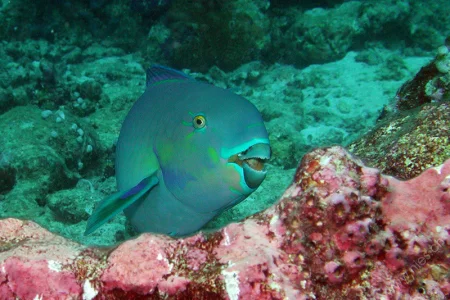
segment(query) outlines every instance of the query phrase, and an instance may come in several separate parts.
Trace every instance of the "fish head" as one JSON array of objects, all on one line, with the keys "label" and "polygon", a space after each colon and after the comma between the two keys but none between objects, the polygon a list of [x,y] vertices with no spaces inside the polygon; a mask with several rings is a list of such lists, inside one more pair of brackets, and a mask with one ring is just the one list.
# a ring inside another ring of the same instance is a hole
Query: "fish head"
[{"label": "fish head", "polygon": [[186,95],[184,100],[176,107],[177,113],[164,135],[157,144],[155,151],[157,154],[164,179],[164,183],[173,196],[184,204],[200,213],[220,212],[240,202],[257,189],[266,176],[265,163],[271,156],[271,151],[267,132],[261,114],[253,104],[244,98],[227,90],[203,83],[195,82],[195,88],[186,88]]}]

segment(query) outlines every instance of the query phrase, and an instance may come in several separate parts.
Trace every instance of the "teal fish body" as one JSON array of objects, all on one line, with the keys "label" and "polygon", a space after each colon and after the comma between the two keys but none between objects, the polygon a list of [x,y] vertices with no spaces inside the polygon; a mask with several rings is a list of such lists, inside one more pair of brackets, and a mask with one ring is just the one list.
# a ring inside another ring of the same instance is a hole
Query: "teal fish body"
[{"label": "teal fish body", "polygon": [[147,89],[130,110],[122,126],[116,150],[116,175],[119,192],[105,199],[94,212],[89,221],[86,234],[90,233],[113,216],[122,210],[138,232],[151,232],[167,234],[173,236],[184,236],[194,233],[218,214],[242,201],[258,187],[265,178],[264,162],[268,160],[271,154],[267,132],[260,113],[252,103],[230,91],[191,79],[182,73],[162,66],[153,66],[147,72]]}]

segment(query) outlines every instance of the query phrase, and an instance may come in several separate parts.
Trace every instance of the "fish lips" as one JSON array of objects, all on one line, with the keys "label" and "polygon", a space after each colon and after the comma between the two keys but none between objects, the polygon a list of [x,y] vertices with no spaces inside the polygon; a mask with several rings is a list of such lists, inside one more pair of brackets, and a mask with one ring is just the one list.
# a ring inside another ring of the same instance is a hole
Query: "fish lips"
[{"label": "fish lips", "polygon": [[271,149],[269,144],[265,143],[259,143],[251,146],[247,149],[239,153],[232,155],[228,160],[229,163],[234,163],[238,165],[243,169],[244,179],[248,187],[252,189],[256,189],[262,182],[265,178],[266,174],[265,163],[270,159],[271,155]]}]

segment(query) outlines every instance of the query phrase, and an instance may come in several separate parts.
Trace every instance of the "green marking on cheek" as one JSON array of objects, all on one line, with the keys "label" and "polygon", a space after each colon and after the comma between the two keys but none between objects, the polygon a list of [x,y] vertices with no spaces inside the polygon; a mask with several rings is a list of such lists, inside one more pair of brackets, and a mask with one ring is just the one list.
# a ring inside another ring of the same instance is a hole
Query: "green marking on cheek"
[{"label": "green marking on cheek", "polygon": [[209,156],[213,162],[213,163],[218,164],[220,159],[218,154],[214,148],[212,147],[208,147],[207,151]]},{"label": "green marking on cheek", "polygon": [[199,129],[195,129],[191,132],[189,133],[185,136],[185,140],[189,140],[195,135],[193,134],[199,133],[203,133],[205,130],[205,128],[201,128]]},{"label": "green marking on cheek", "polygon": [[171,160],[175,153],[174,148],[172,145],[166,145],[168,144],[157,147],[160,149],[158,149],[160,161],[162,164],[166,164]]},{"label": "green marking on cheek", "polygon": [[188,140],[192,138],[195,132],[196,131],[193,131],[191,132],[185,136],[185,139]]}]

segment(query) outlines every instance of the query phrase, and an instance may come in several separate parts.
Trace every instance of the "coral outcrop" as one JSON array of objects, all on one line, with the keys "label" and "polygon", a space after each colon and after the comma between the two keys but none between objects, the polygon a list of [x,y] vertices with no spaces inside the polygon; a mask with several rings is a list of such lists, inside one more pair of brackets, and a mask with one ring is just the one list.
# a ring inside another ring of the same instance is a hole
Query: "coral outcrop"
[{"label": "coral outcrop", "polygon": [[433,61],[432,61],[421,69],[412,80],[410,80],[403,84],[397,93],[396,98],[396,108],[399,110],[406,110],[416,108],[426,103],[437,102],[448,100],[450,100],[450,36],[446,40],[445,44],[438,48],[436,56]]},{"label": "coral outcrop", "polygon": [[382,172],[403,179],[409,179],[415,177],[429,167],[441,164],[450,157],[450,141],[448,132],[450,127],[450,36],[443,46],[439,47],[435,58],[421,69],[412,79],[404,83],[398,91],[393,104],[386,107],[376,127],[369,133],[351,144],[349,149],[363,159],[370,165],[379,168]]},{"label": "coral outcrop", "polygon": [[450,127],[450,107],[449,103],[441,103],[437,105],[431,104],[425,105],[417,110],[399,114],[387,120],[382,122],[373,130],[362,138],[350,145],[349,149],[354,153],[366,161],[370,165],[377,167],[384,173],[395,176],[402,179],[409,179],[418,175],[426,169],[433,166],[441,164],[450,156],[450,141],[448,132]]},{"label": "coral outcrop", "polygon": [[450,295],[450,258],[450,159],[438,167],[429,169],[413,180],[402,181],[381,174],[377,169],[369,168],[340,147],[314,150],[305,156],[297,170],[292,184],[275,206],[240,223],[231,224],[219,231],[208,235],[201,234],[178,240],[158,235],[144,234],[110,249],[83,246],[52,234],[32,222],[10,219],[0,220],[0,298],[41,299],[69,298],[74,299],[262,299],[323,299],[333,295],[334,299],[355,299],[383,297],[391,299],[406,295],[421,299],[447,299]]},{"label": "coral outcrop", "polygon": [[[374,45],[381,43],[387,47],[403,48],[405,44],[413,48],[425,50],[431,50],[439,45],[444,37],[448,34],[449,20],[440,12],[448,9],[450,4],[446,2],[404,1],[382,0],[384,1],[344,1],[328,1],[328,7],[322,2],[314,1],[313,9],[305,9],[312,5],[306,1],[291,1],[283,4],[284,1],[275,1],[273,8],[272,26],[270,31],[271,43],[267,46],[271,51],[266,51],[265,59],[300,66],[333,61],[342,58],[350,50],[360,49],[362,44],[367,43]],[[281,9],[285,5],[290,5],[286,8]]]}]

